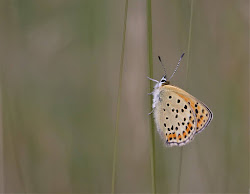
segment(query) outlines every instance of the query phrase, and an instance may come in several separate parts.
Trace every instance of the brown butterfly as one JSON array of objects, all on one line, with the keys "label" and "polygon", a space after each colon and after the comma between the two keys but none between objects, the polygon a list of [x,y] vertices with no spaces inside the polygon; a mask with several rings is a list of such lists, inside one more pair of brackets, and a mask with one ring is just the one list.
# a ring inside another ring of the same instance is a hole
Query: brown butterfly
[{"label": "brown butterfly", "polygon": [[[205,104],[182,89],[172,85],[170,85],[170,80],[173,76],[177,69],[184,54],[183,53],[178,63],[174,72],[169,79],[167,79],[166,72],[160,81],[149,78],[152,81],[157,82],[152,93],[153,97],[153,102],[152,106],[156,125],[158,131],[161,136],[164,140],[167,146],[182,146],[186,144],[192,140],[195,135],[199,133],[207,127],[211,121],[213,117],[213,113]],[[160,63],[162,59],[159,57]]]}]

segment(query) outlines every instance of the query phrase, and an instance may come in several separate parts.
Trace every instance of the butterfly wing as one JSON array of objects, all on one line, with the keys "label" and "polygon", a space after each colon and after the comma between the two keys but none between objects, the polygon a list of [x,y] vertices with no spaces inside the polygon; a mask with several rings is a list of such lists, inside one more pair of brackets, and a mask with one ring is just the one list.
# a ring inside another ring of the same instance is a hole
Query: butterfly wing
[{"label": "butterfly wing", "polygon": [[213,113],[212,112],[205,104],[188,93],[181,89],[175,86],[168,85],[168,90],[174,92],[186,102],[190,105],[192,109],[195,114],[196,120],[197,121],[196,128],[196,133],[199,133],[207,127],[210,123],[213,117]]},{"label": "butterfly wing", "polygon": [[171,89],[170,85],[166,85],[159,88],[159,93],[156,98],[157,103],[156,104],[154,112],[155,122],[157,126],[157,130],[165,141],[167,146],[180,146],[184,145],[194,138],[196,131],[197,122],[196,119],[195,114],[192,108],[188,102],[183,99],[179,95],[176,91]]}]

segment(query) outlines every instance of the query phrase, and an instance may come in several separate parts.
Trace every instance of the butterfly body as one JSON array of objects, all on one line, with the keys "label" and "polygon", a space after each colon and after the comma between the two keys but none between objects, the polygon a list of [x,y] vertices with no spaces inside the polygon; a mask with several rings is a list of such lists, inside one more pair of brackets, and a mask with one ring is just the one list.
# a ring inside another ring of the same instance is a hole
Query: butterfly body
[{"label": "butterfly body", "polygon": [[212,121],[213,115],[211,111],[205,104],[194,97],[182,89],[172,85],[170,83],[164,75],[160,82],[157,82],[152,93],[153,97],[153,101],[152,106],[157,130],[162,138],[165,142],[166,146],[182,146],[186,144],[192,140],[194,136],[203,130]]}]

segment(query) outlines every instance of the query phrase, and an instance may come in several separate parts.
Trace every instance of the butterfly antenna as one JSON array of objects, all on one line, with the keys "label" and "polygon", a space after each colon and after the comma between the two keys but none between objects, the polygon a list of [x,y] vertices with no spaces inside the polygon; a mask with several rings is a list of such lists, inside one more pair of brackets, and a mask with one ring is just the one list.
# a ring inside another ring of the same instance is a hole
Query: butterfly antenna
[{"label": "butterfly antenna", "polygon": [[166,70],[163,64],[160,56],[158,56],[158,58],[164,70],[165,74],[166,78],[167,76]]},{"label": "butterfly antenna", "polygon": [[185,53],[183,53],[180,58],[176,67],[173,73],[169,79],[170,80],[176,72],[178,68],[183,57]]}]

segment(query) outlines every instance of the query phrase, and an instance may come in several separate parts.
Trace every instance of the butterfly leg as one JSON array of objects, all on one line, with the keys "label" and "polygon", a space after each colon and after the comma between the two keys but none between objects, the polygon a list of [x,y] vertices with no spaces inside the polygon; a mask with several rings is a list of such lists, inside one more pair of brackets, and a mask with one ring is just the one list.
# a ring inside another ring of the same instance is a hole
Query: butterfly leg
[{"label": "butterfly leg", "polygon": [[152,92],[150,93],[148,93],[148,95],[152,95],[154,93]]},{"label": "butterfly leg", "polygon": [[156,80],[149,77],[146,77],[150,80],[158,83],[159,81]]},{"label": "butterfly leg", "polygon": [[150,113],[147,114],[150,115],[154,112],[154,108]]}]

